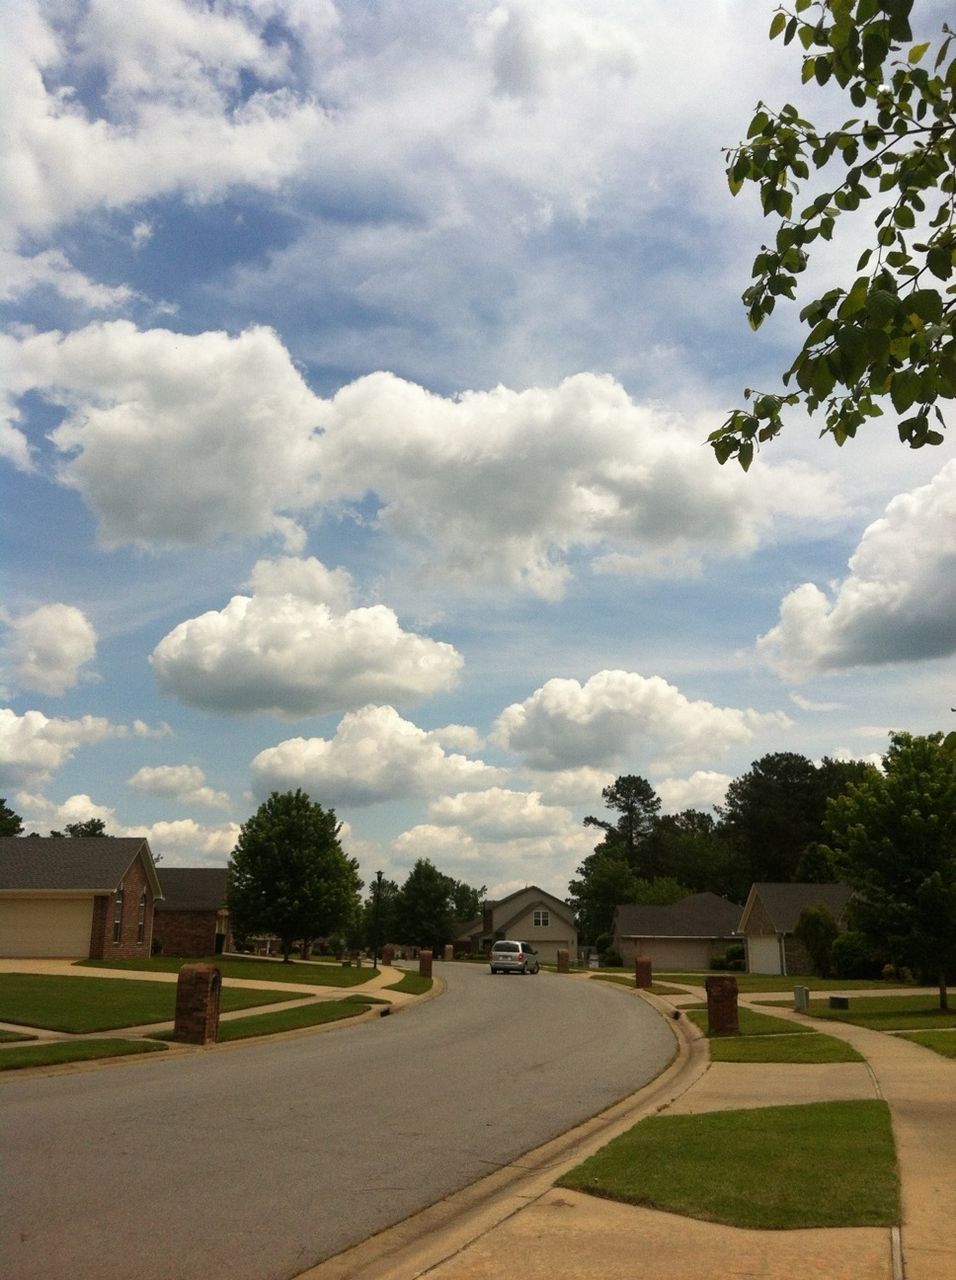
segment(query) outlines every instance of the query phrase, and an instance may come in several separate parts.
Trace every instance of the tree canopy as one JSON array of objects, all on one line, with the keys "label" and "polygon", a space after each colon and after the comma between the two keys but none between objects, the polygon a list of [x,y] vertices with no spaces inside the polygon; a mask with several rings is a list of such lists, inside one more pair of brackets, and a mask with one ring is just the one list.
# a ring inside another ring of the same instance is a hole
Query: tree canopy
[{"label": "tree canopy", "polygon": [[17,836],[22,834],[23,826],[20,816],[7,806],[6,798],[0,798],[0,836]]},{"label": "tree canopy", "polygon": [[356,859],[345,856],[338,839],[340,825],[333,810],[325,810],[300,790],[281,793],[273,792],[243,826],[229,864],[228,901],[237,935],[259,932],[275,934],[280,939],[285,961],[297,941],[307,942],[345,930],[357,918],[361,886]]},{"label": "tree canopy", "polygon": [[941,733],[924,736],[894,733],[884,760],[884,773],[876,771],[831,802],[827,818],[832,844],[842,878],[856,890],[851,907],[854,926],[896,964],[911,967],[923,978],[933,977],[939,984],[941,1008],[947,1008],[946,979],[956,974],[956,742],[944,741]]},{"label": "tree canopy", "polygon": [[82,821],[66,824],[64,832],[51,829],[50,836],[62,838],[65,833],[66,837],[80,838],[101,837],[106,835],[105,821],[96,817]]},{"label": "tree canopy", "polygon": [[808,334],[783,378],[785,392],[745,390],[748,407],[734,409],[709,440],[721,464],[734,457],[746,471],[758,446],[781,432],[784,409],[800,406],[811,415],[822,408],[825,433],[842,446],[868,419],[880,416],[887,399],[899,415],[899,440],[913,448],[943,443],[943,403],[956,397],[956,66],[950,26],[914,35],[911,24],[912,0],[794,0],[793,10],[781,5],[771,20],[770,37],[801,45],[803,82],[839,86],[854,113],[836,128],[819,128],[789,103],[778,109],[759,102],[744,141],[727,152],[727,179],[735,196],[747,183],[757,185],[764,215],[778,224],[772,243],[760,245],[743,298],[751,327],[757,329],[773,311],[778,298],[796,299],[797,277],[808,269],[813,242],[831,240],[841,221],[866,208],[871,227],[853,277],[840,281],[804,305],[799,316]]}]

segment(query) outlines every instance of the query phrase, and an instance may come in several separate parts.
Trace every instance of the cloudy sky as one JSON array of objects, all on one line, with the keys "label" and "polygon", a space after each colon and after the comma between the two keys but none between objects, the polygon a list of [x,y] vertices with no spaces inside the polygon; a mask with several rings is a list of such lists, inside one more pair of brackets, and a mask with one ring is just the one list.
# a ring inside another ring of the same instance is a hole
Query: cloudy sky
[{"label": "cloudy sky", "polygon": [[[752,336],[738,300],[765,229],[752,193],[730,198],[720,150],[743,136],[757,100],[806,102],[816,116],[842,105],[799,85],[799,55],[765,39],[773,6],[763,0],[362,0],[9,0],[0,99],[4,178],[0,184],[0,461],[4,574],[0,591],[0,791],[34,831],[100,815],[112,834],[145,833],[167,865],[224,865],[240,824],[271,790],[301,787],[344,820],[343,840],[369,880],[378,868],[401,881],[418,856],[497,895],[534,882],[560,895],[595,839],[580,819],[602,811],[600,789],[621,772],[648,776],[670,810],[719,804],[728,781],[769,750],[864,758],[884,750],[888,730],[951,728],[956,689],[956,465],[951,444],[910,454],[896,443],[892,412],[840,451],[799,415],[747,474],[718,467],[704,441],[749,384],[771,389],[795,348],[797,316],[783,312]],[[851,279],[861,230],[848,229],[809,272],[807,286]],[[924,2],[927,35],[948,5]]]}]

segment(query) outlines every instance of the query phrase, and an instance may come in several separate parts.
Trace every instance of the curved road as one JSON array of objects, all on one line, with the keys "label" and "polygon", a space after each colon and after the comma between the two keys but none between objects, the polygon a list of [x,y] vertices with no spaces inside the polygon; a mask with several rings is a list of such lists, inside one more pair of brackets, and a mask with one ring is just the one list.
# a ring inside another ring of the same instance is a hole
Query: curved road
[{"label": "curved road", "polygon": [[676,1050],[672,1031],[648,1005],[604,983],[541,976],[491,975],[485,967],[440,965],[449,992],[407,1012],[335,1031],[164,1060],[160,1055],[98,1070],[0,1079],[0,1147],[3,1170],[0,1245],[5,1280],[129,1280],[206,1280],[213,1274],[236,1280],[285,1280],[567,1130],[645,1084],[663,1069]]}]

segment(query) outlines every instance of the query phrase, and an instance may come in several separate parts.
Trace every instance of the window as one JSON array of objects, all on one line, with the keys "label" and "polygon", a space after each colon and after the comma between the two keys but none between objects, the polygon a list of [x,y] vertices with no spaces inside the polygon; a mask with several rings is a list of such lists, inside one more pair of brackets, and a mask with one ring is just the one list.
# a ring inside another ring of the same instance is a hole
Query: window
[{"label": "window", "polygon": [[140,944],[144,943],[147,894],[145,887],[139,900],[139,909],[137,935],[137,943]]},{"label": "window", "polygon": [[535,910],[533,913],[533,927],[549,927],[550,919],[548,910]]},{"label": "window", "polygon": [[115,896],[115,900],[113,926],[113,942],[118,943],[121,941],[122,919],[124,896],[123,887],[119,887]]}]

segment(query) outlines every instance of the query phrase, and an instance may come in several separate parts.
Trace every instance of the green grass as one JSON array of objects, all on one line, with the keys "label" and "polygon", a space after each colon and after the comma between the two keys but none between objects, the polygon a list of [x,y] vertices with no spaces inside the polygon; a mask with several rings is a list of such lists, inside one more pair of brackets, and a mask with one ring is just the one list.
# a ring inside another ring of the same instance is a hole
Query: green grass
[{"label": "green grass", "polygon": [[820,1034],[805,1036],[797,1034],[742,1037],[723,1037],[710,1039],[711,1062],[814,1064],[827,1063],[860,1062],[865,1060],[851,1045],[835,1037]]},{"label": "green grass", "polygon": [[35,1036],[28,1034],[0,1029],[0,1043],[8,1043],[35,1039]]},{"label": "green grass", "polygon": [[[176,983],[18,973],[0,973],[0,1021],[74,1033],[87,1033],[170,1020],[175,1014]],[[280,990],[223,988],[220,1008],[224,1012],[294,999],[296,995]]]},{"label": "green grass", "polygon": [[726,976],[736,978],[739,992],[786,991],[797,985],[806,986],[814,990],[864,990],[905,988],[907,984],[899,983],[890,983],[875,979],[871,980],[823,979],[814,976],[749,974],[740,972],[718,973],[714,971],[700,972],[659,971],[654,974],[664,982],[673,982],[699,986],[703,986],[708,976]]},{"label": "green grass", "polygon": [[[739,1035],[743,1036],[770,1035],[788,1035],[806,1033],[813,1034],[813,1028],[802,1024],[792,1022],[740,1006],[738,1012]],[[705,1005],[689,1006],[685,1011],[688,1018],[706,1034],[708,1034],[708,1019]]]},{"label": "green grass", "polygon": [[367,982],[379,973],[377,969],[348,967],[333,961],[327,963],[295,961],[288,963],[264,959],[214,955],[200,958],[160,956],[139,960],[79,961],[77,967],[131,970],[145,973],[177,973],[184,964],[209,964],[218,968],[224,979],[241,979],[347,988]]},{"label": "green grass", "polygon": [[843,1022],[876,1030],[924,1030],[956,1027],[956,1007],[942,1012],[938,1006],[938,998],[934,995],[879,997],[852,997],[848,1010],[830,1009],[826,1000],[812,1000],[808,1011],[814,1018]]},{"label": "green grass", "polygon": [[692,1115],[656,1116],[646,1119],[559,1180],[558,1185],[611,1199],[745,1228],[770,1229],[896,1225],[900,1216],[898,1179],[888,1107],[881,1101],[849,1101]]},{"label": "green grass", "polygon": [[[221,1043],[321,1025],[356,1016],[366,1011],[371,1005],[388,1003],[369,996],[359,994],[339,1000],[319,1000],[292,1008],[220,1022],[217,1041]],[[174,1042],[174,1032],[172,1026],[151,1033],[150,1039]]]},{"label": "green grass", "polygon": [[[634,977],[611,972],[598,972],[593,974],[594,979],[610,982],[636,990]],[[660,995],[684,995],[684,992],[676,988],[654,982],[650,989],[652,993]]]},{"label": "green grass", "polygon": [[0,1052],[0,1072],[39,1066],[59,1065],[64,1063],[133,1055],[165,1050],[166,1045],[150,1041],[104,1038],[100,1039],[48,1042],[13,1048]]},{"label": "green grass", "polygon": [[949,1058],[956,1058],[956,1037],[951,1030],[930,1030],[904,1033],[899,1037],[911,1041]]},{"label": "green grass", "polygon": [[414,973],[406,973],[402,979],[397,983],[389,985],[386,989],[402,993],[417,995],[423,994],[431,989],[434,980],[429,977],[424,977]]}]

